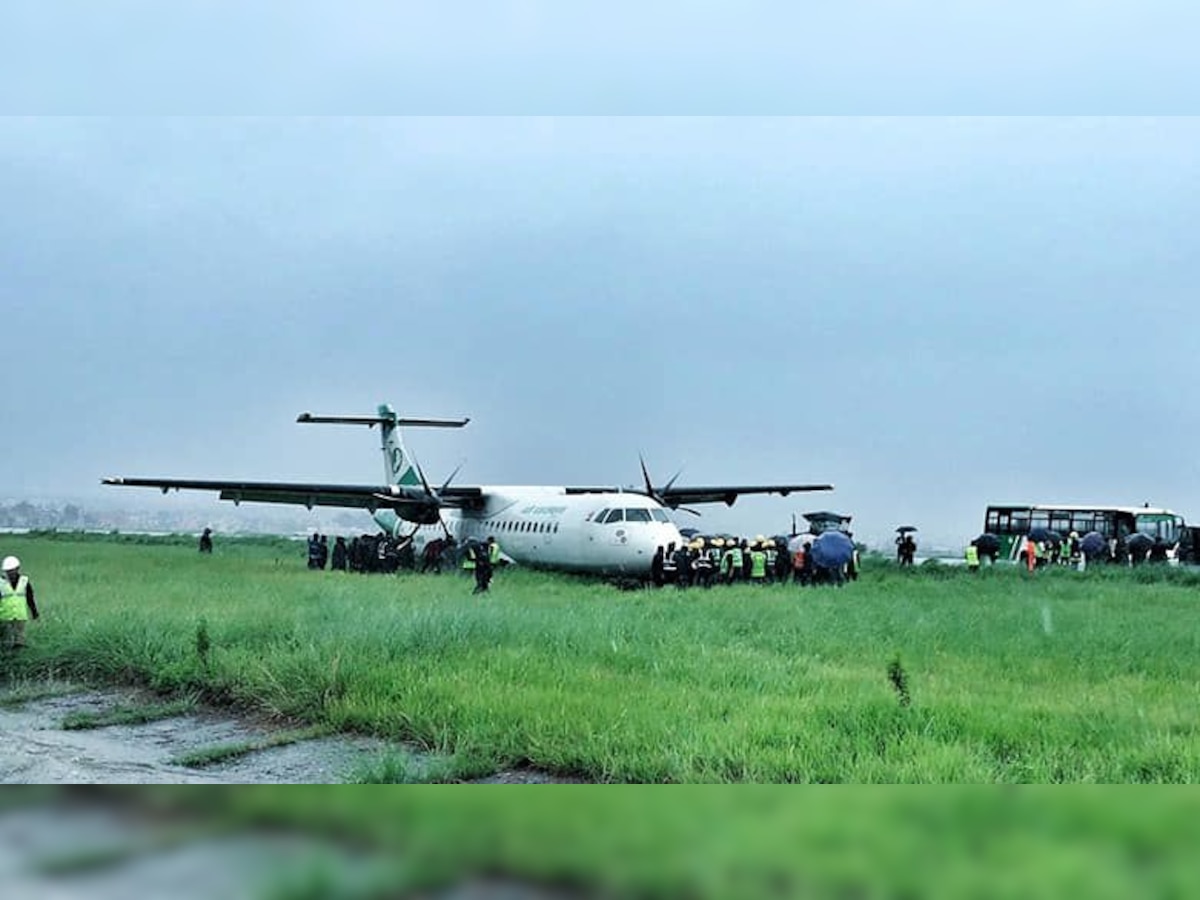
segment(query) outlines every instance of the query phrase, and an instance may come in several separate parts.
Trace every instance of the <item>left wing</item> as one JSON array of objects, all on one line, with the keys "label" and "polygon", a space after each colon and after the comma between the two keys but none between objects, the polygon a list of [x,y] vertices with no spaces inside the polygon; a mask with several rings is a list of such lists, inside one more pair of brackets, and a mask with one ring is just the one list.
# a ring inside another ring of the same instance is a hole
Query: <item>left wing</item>
[{"label": "left wing", "polygon": [[221,500],[299,505],[309,508],[320,506],[367,509],[373,513],[379,509],[392,509],[403,518],[413,521],[436,520],[438,510],[445,507],[464,508],[480,503],[483,498],[482,488],[463,486],[448,487],[436,492],[422,486],[328,484],[112,477],[102,479],[103,484],[110,485],[157,488],[164,493],[170,490],[197,490],[218,492]]}]

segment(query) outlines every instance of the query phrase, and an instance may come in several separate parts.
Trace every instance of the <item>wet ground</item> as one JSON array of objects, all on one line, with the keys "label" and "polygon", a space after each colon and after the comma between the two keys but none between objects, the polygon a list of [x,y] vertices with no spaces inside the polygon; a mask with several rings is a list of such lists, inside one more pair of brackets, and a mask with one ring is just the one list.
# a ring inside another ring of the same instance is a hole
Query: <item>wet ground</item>
[{"label": "wet ground", "polygon": [[352,776],[356,766],[363,766],[390,748],[381,741],[344,736],[326,737],[258,750],[201,768],[179,764],[180,756],[218,747],[260,742],[270,738],[271,730],[251,722],[202,711],[142,724],[68,730],[62,728],[65,717],[78,713],[99,713],[147,700],[130,692],[113,690],[65,693],[0,708],[0,730],[5,750],[0,756],[0,783],[17,784],[305,783],[310,784],[342,783]]},{"label": "wet ground", "polygon": [[[101,714],[119,708],[150,702],[148,698],[130,690],[82,690],[50,685],[36,688],[54,693],[19,702],[20,691],[0,690],[0,784],[335,784],[348,782],[384,758],[402,754],[417,771],[430,760],[413,748],[372,738],[343,735],[319,737],[256,750],[200,767],[181,764],[182,757],[233,745],[262,744],[279,733],[268,725],[209,710],[199,710],[146,723],[71,730],[63,728],[64,720],[75,714]],[[534,771],[502,771],[480,779],[477,783],[528,784],[573,781]]]}]

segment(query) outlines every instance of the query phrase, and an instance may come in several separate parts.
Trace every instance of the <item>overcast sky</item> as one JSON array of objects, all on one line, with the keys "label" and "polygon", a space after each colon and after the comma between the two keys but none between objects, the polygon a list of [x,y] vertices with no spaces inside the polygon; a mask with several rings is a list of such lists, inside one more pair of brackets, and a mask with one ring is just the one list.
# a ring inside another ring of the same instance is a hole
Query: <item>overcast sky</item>
[{"label": "overcast sky", "polygon": [[387,400],[408,416],[471,416],[464,432],[411,432],[407,439],[433,480],[464,460],[459,483],[635,484],[641,452],[661,482],[683,466],[679,484],[834,481],[836,493],[706,507],[706,525],[755,533],[786,528],[792,512],[830,508],[852,514],[859,535],[882,542],[898,523],[917,523],[933,541],[960,542],[979,532],[988,502],[1161,503],[1200,520],[1200,405],[1196,402],[1200,267],[1200,122],[1181,119],[139,119],[7,120],[0,124],[0,305],[8,357],[5,400],[4,495],[97,498],[104,474],[375,482],[383,475],[374,431],[294,425],[297,412],[362,413]]},{"label": "overcast sky", "polygon": [[[407,441],[433,479],[463,463],[459,483],[636,484],[640,452],[660,482],[683,466],[679,484],[834,481],[836,493],[706,507],[705,526],[756,533],[786,529],[792,513],[829,507],[853,515],[857,536],[884,543],[898,523],[919,524],[928,540],[955,547],[978,533],[988,502],[1162,503],[1200,521],[1200,405],[1194,401],[1200,270],[1200,122],[1185,118],[858,118],[859,113],[1195,113],[1197,8],[1184,2],[841,3],[818,11],[782,2],[605,4],[601,15],[549,2],[231,4],[129,0],[73,5],[14,0],[0,23],[0,106],[11,112],[100,114],[104,117],[0,119],[0,331],[7,353],[0,497],[102,500],[104,474],[373,482],[383,473],[374,432],[294,425],[297,412],[362,413],[387,400],[408,416],[471,416],[465,432],[411,432]],[[163,113],[525,113],[529,118],[161,118]],[[849,118],[557,118],[543,113],[855,113]],[[127,502],[180,502],[130,491]]]}]

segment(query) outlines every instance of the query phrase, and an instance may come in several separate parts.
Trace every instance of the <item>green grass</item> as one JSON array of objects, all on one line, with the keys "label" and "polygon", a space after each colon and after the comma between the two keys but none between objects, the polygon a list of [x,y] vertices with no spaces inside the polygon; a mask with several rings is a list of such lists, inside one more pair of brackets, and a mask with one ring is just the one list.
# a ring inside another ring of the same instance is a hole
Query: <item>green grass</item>
[{"label": "green grass", "polygon": [[82,730],[93,729],[116,725],[133,725],[144,724],[188,714],[196,709],[196,699],[193,695],[169,702],[122,705],[100,712],[75,712],[64,717],[61,726],[64,730]]},{"label": "green grass", "polygon": [[192,768],[202,768],[229,761],[236,758],[271,748],[283,746],[327,736],[333,732],[329,726],[317,725],[304,728],[282,730],[260,739],[199,748],[180,755],[171,761],[176,764]]},{"label": "green grass", "polygon": [[[1175,570],[1049,571],[1030,578],[1014,566],[970,574],[958,567],[897,568],[872,562],[860,581],[841,590],[786,587],[621,592],[598,582],[528,571],[501,571],[487,597],[473,597],[470,583],[453,576],[361,576],[307,571],[300,555],[281,555],[274,543],[223,541],[211,558],[187,544],[74,541],[59,537],[6,537],[4,550],[20,555],[45,615],[27,629],[31,646],[16,659],[0,659],[0,681],[42,677],[143,686],[169,699],[190,696],[299,723],[405,741],[451,761],[431,768],[433,779],[526,766],[600,782],[1194,782],[1200,779],[1200,741],[1195,710],[1200,652],[1199,577]],[[411,766],[388,764],[384,769],[412,781]]]}]

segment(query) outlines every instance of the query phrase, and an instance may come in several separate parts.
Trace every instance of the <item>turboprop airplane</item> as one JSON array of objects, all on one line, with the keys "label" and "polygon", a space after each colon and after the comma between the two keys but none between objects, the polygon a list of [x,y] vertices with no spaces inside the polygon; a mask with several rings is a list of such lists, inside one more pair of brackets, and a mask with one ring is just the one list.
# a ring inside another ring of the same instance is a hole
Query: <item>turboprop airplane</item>
[{"label": "turboprop airplane", "polygon": [[301,423],[379,426],[387,480],[383,485],[360,485],[113,477],[102,479],[104,484],[176,490],[216,491],[222,500],[351,508],[367,509],[381,529],[394,536],[412,536],[418,552],[429,539],[452,535],[459,543],[495,536],[506,554],[516,563],[564,571],[647,576],[656,548],[684,540],[666,510],[717,501],[731,506],[741,494],[789,494],[793,492],[833,490],[830,484],[677,487],[673,478],[661,487],[654,487],[643,461],[644,489],[603,486],[452,486],[455,471],[440,487],[432,486],[407,451],[400,436],[400,427],[464,427],[470,419],[412,419],[399,417],[390,405],[380,405],[375,416],[318,416],[303,412],[296,420]]}]

